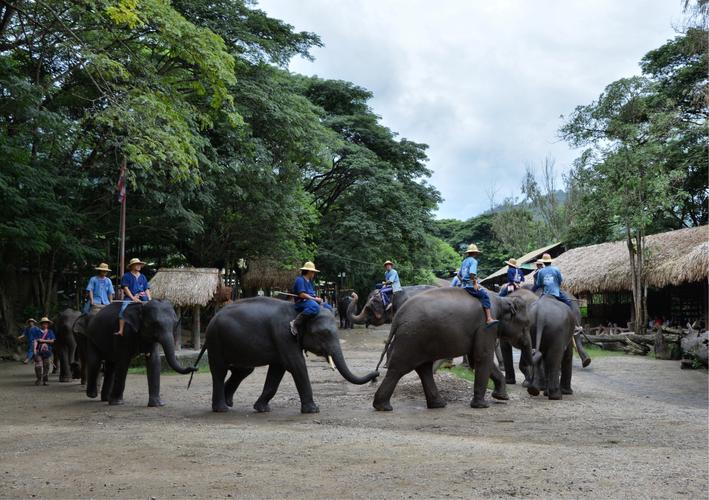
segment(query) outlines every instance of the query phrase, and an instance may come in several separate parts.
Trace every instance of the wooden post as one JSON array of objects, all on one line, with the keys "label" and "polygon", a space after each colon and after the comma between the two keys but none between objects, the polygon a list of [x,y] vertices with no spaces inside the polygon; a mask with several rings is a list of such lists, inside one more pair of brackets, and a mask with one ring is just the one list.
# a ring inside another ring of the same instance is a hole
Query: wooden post
[{"label": "wooden post", "polygon": [[193,308],[193,326],[192,330],[193,346],[194,349],[199,350],[201,349],[200,326],[200,306],[196,304]]},{"label": "wooden post", "polygon": [[182,334],[181,320],[182,314],[182,309],[179,305],[176,310],[178,321],[177,329],[175,333],[174,338],[175,347],[176,351],[181,351],[182,345],[181,346]]}]

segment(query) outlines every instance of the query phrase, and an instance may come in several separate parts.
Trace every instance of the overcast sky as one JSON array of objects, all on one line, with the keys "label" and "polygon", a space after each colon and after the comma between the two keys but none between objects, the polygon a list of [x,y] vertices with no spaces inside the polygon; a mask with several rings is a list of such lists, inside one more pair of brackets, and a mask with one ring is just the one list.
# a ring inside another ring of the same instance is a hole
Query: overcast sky
[{"label": "overcast sky", "polygon": [[439,189],[444,199],[436,216],[466,219],[489,208],[488,194],[494,186],[498,203],[508,196],[520,196],[521,179],[528,162],[540,163],[548,154],[555,158],[559,174],[566,170],[578,153],[556,138],[561,114],[567,115],[578,105],[591,103],[612,80],[640,73],[638,63],[643,55],[676,35],[673,27],[682,23],[681,0],[528,0],[470,1],[377,0],[259,0],[259,8],[299,29],[320,34],[325,47],[312,51],[316,61],[294,60],[289,67],[293,72],[351,81],[374,92],[371,106],[386,125],[407,139],[428,144],[429,167],[433,172],[430,182]]}]

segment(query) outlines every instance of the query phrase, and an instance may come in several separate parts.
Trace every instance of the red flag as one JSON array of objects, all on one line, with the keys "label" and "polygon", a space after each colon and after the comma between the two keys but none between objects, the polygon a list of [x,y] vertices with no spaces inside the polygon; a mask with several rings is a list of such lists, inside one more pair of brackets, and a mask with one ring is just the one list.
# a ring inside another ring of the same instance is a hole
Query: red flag
[{"label": "red flag", "polygon": [[124,203],[126,196],[126,165],[124,161],[121,166],[119,179],[117,184],[118,198],[118,203]]}]

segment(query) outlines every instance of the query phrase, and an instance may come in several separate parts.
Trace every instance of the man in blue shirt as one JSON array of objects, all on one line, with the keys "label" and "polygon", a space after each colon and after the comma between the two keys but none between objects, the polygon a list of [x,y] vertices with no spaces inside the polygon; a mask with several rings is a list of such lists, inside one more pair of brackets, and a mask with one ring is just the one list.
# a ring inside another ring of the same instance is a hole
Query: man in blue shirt
[{"label": "man in blue shirt", "polygon": [[385,279],[382,288],[380,289],[380,293],[383,303],[388,311],[392,306],[392,295],[401,291],[402,289],[398,273],[393,267],[393,261],[388,260],[384,263],[385,269]]},{"label": "man in blue shirt", "polygon": [[468,293],[481,301],[485,314],[487,327],[498,322],[491,316],[491,303],[486,290],[477,284],[477,274],[478,262],[476,258],[481,253],[475,244],[470,244],[466,251],[467,256],[462,263],[458,275],[464,289]]},{"label": "man in blue shirt", "polygon": [[33,359],[34,355],[34,349],[35,341],[40,331],[36,324],[36,320],[33,318],[29,318],[26,323],[27,325],[22,334],[17,339],[18,341],[24,339],[27,343],[27,348],[26,357],[23,363],[27,365],[29,361]]},{"label": "man in blue shirt", "polygon": [[86,288],[89,296],[89,303],[91,308],[91,312],[97,312],[104,307],[112,302],[114,291],[113,284],[107,275],[111,270],[106,263],[101,263],[96,269],[99,275],[91,277]]},{"label": "man in blue shirt", "polygon": [[41,326],[33,343],[34,355],[34,365],[36,377],[35,385],[39,385],[41,381],[45,386],[48,385],[48,378],[51,367],[51,361],[53,353],[53,346],[55,339],[55,334],[49,327],[52,322],[46,317],[42,317],[40,321]]},{"label": "man in blue shirt", "polygon": [[516,259],[511,258],[504,263],[508,265],[507,278],[507,282],[501,289],[498,296],[505,296],[510,293],[519,288],[524,280],[524,272],[518,265]]},{"label": "man in blue shirt", "polygon": [[147,279],[140,271],[145,263],[136,258],[132,258],[128,266],[129,272],[125,273],[121,279],[121,285],[124,295],[124,300],[119,313],[119,330],[114,335],[123,336],[125,322],[123,316],[125,309],[132,303],[145,302],[151,300],[150,289]]},{"label": "man in blue shirt", "polygon": [[301,275],[296,278],[292,291],[295,296],[295,308],[298,313],[295,319],[290,322],[290,329],[293,336],[297,337],[300,329],[304,325],[306,320],[315,316],[319,313],[323,300],[317,296],[313,286],[313,281],[315,276],[319,271],[315,267],[313,262],[308,261],[300,269]]},{"label": "man in blue shirt", "polygon": [[563,279],[561,272],[557,267],[552,265],[553,261],[549,253],[544,253],[541,261],[544,267],[536,272],[534,288],[535,292],[538,288],[543,288],[543,295],[548,295],[553,296],[568,305],[572,309],[572,303],[568,296],[560,290]]}]

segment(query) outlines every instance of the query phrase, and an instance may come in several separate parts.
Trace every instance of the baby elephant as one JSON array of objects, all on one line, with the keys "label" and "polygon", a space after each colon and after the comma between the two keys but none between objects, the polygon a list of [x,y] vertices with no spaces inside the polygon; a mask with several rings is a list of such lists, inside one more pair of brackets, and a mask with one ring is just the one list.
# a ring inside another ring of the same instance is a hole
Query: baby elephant
[{"label": "baby elephant", "polygon": [[[302,413],[315,413],[320,410],[314,401],[303,350],[327,358],[332,368],[336,368],[347,381],[356,384],[364,384],[378,377],[378,372],[372,372],[362,378],[352,374],[345,361],[341,350],[335,316],[329,309],[321,308],[319,314],[307,322],[302,339],[298,339],[290,333],[289,323],[297,315],[292,303],[265,297],[256,297],[238,301],[220,310],[208,325],[205,345],[202,351],[209,350],[209,363],[213,384],[212,409],[216,412],[223,412],[233,405],[233,397],[240,383],[258,366],[269,365],[263,392],[254,405],[254,409],[259,412],[270,412],[269,402],[273,398],[286,371],[290,372],[299,393]],[[225,383],[228,372],[232,373]]]}]

